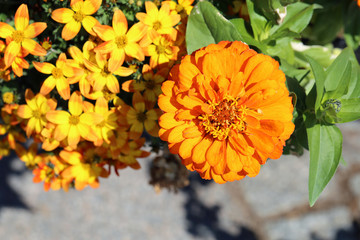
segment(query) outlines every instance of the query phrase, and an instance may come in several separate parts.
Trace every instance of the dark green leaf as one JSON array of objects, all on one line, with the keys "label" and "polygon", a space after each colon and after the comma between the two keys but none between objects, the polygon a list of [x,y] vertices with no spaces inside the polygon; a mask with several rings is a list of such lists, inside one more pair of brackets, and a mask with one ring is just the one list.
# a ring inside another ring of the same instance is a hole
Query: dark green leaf
[{"label": "dark green leaf", "polygon": [[360,23],[360,9],[357,5],[355,1],[353,1],[349,6],[347,13],[346,15],[345,13],[345,21],[344,25],[345,25],[344,31],[345,35],[345,39],[348,46],[352,47],[354,50],[358,48],[360,40],[360,27],[359,29]]},{"label": "dark green leaf", "polygon": [[333,176],[338,166],[341,157],[342,147],[342,135],[340,130],[334,125],[324,125],[316,124],[312,126],[307,128],[307,131],[309,143],[310,157],[309,180],[309,200],[310,206],[313,206],[315,202],[318,198],[325,187]]},{"label": "dark green leaf", "polygon": [[194,51],[202,47],[208,46],[208,45],[213,43],[217,43],[223,40],[233,41],[238,40],[242,40],[241,36],[232,23],[223,17],[219,11],[210,3],[206,1],[198,3],[193,9],[190,14],[186,31],[186,39],[187,51],[189,55]]}]

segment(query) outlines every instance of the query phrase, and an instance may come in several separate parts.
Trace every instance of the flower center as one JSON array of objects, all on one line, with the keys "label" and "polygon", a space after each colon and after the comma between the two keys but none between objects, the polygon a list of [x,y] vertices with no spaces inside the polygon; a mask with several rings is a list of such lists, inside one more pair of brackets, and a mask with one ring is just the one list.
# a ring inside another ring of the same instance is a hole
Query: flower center
[{"label": "flower center", "polygon": [[145,121],[147,118],[146,114],[143,112],[139,112],[141,113],[138,113],[136,117],[139,122],[145,122]]},{"label": "flower center", "polygon": [[69,124],[72,125],[77,125],[80,121],[79,116],[70,116],[69,119]]},{"label": "flower center", "polygon": [[41,110],[36,109],[38,110],[33,110],[33,114],[32,112],[34,118],[39,119],[40,119],[42,115],[40,111]]},{"label": "flower center", "polygon": [[155,21],[153,24],[153,28],[155,31],[159,30],[162,26],[161,22],[159,21]]},{"label": "flower center", "polygon": [[145,82],[145,88],[151,90],[153,90],[156,86],[155,80],[154,82],[152,79]]},{"label": "flower center", "polygon": [[55,68],[52,70],[52,74],[55,79],[58,79],[62,77],[63,75],[63,74],[62,70],[58,68]]},{"label": "flower center", "polygon": [[111,73],[108,69],[107,63],[102,70],[101,73],[101,74],[103,77],[107,77],[110,73],[111,75]]},{"label": "flower center", "polygon": [[235,130],[240,132],[245,130],[246,123],[244,122],[247,110],[245,106],[243,105],[239,107],[237,104],[237,99],[228,96],[218,103],[209,103],[211,109],[213,113],[200,115],[198,118],[201,124],[204,128],[206,132],[210,134],[215,138],[222,140],[226,139],[230,135],[231,130]]},{"label": "flower center", "polygon": [[73,16],[74,20],[78,22],[82,22],[86,15],[79,11],[80,12],[75,12]]},{"label": "flower center", "polygon": [[122,35],[124,36],[120,36],[115,39],[115,42],[118,48],[120,48],[120,49],[125,47],[127,44],[127,39],[126,35]]},{"label": "flower center", "polygon": [[156,47],[156,51],[158,55],[163,54],[165,54],[166,50],[166,46],[162,45],[157,45]]},{"label": "flower center", "polygon": [[13,40],[17,43],[21,43],[24,39],[24,33],[22,31],[16,30],[18,31],[13,32],[12,37]]}]

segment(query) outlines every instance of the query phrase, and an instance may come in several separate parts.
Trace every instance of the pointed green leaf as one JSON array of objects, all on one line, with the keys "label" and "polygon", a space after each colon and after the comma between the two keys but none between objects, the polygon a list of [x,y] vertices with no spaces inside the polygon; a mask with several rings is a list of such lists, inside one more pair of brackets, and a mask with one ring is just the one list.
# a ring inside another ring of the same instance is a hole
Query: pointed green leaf
[{"label": "pointed green leaf", "polygon": [[262,39],[261,36],[262,35],[266,34],[266,26],[268,23],[269,22],[267,18],[262,15],[260,10],[258,9],[254,3],[254,0],[246,0],[246,2],[250,19],[251,26],[254,34],[254,38],[257,39]]},{"label": "pointed green leaf", "polygon": [[317,117],[318,115],[318,110],[320,107],[321,101],[323,96],[325,79],[326,78],[326,74],[322,66],[316,61],[310,57],[308,56],[306,56],[307,59],[310,65],[313,72],[315,79],[316,96],[315,105],[315,109]]},{"label": "pointed green leaf", "polygon": [[344,84],[339,82],[341,78],[343,81],[347,81],[347,79],[344,79],[343,76],[346,72],[347,66],[349,63],[349,59],[352,57],[353,53],[351,48],[345,48],[341,53],[334,61],[329,67],[326,71],[327,76],[325,82],[325,88],[327,92],[333,91],[337,89],[339,85]]},{"label": "pointed green leaf", "polygon": [[360,9],[357,5],[355,1],[353,1],[349,6],[347,13],[346,15],[345,13],[345,21],[344,26],[345,24],[344,33],[346,42],[348,46],[355,50],[358,48],[360,41],[360,27],[359,29],[360,21]]},{"label": "pointed green leaf", "polygon": [[238,40],[243,40],[238,32],[232,23],[225,18],[210,2],[205,1],[197,3],[190,14],[188,21],[186,32],[186,39],[187,51],[189,55],[194,51],[213,43],[217,43],[223,40],[233,41]]},{"label": "pointed green leaf", "polygon": [[313,206],[316,201],[325,187],[333,176],[338,166],[341,157],[342,149],[342,135],[340,130],[334,125],[324,125],[316,124],[312,126],[307,128],[307,131],[309,143],[310,157],[309,180],[309,200],[310,206]]}]

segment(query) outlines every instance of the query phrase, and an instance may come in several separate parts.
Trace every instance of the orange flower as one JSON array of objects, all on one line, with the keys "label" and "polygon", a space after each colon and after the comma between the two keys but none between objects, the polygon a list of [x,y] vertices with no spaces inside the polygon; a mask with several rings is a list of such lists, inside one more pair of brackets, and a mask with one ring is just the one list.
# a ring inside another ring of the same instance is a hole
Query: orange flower
[{"label": "orange flower", "polygon": [[360,0],[357,0],[357,4],[360,8]]},{"label": "orange flower", "polygon": [[163,83],[162,89],[163,94],[159,96],[158,104],[165,113],[159,119],[160,128],[159,135],[162,140],[168,141],[171,153],[179,154],[183,163],[188,169],[198,171],[203,179],[213,179],[218,183],[242,179],[247,175],[251,177],[256,176],[260,169],[260,165],[264,164],[268,158],[276,159],[280,157],[285,140],[289,138],[294,129],[292,118],[293,107],[285,83],[285,75],[279,68],[278,62],[266,55],[258,54],[243,43],[238,41],[234,42],[223,41],[217,44],[212,44],[184,57],[180,64],[175,66],[170,73],[170,80]]},{"label": "orange flower", "polygon": [[33,23],[29,25],[29,17],[28,8],[26,4],[22,4],[17,10],[15,16],[15,26],[16,30],[8,24],[0,21],[0,37],[11,40],[7,46],[5,50],[5,62],[6,66],[10,66],[11,64],[18,55],[22,49],[27,50],[30,54],[38,56],[46,56],[46,50],[42,48],[39,44],[32,39],[39,35],[40,33],[44,31],[47,26],[47,24],[43,22],[39,22]]},{"label": "orange flower", "polygon": [[99,8],[103,0],[71,0],[70,5],[71,9],[65,8],[55,9],[52,13],[51,17],[57,22],[66,24],[62,31],[62,38],[67,41],[73,39],[77,35],[80,30],[82,25],[89,34],[96,36],[96,33],[92,29],[95,25],[100,24],[94,17],[90,16],[96,12]]},{"label": "orange flower", "polygon": [[182,21],[189,15],[193,7],[192,5],[194,1],[195,0],[178,0],[178,3],[175,2],[171,0],[166,0],[162,2],[162,5],[167,4],[168,4],[171,12],[171,14],[179,14],[181,17]]}]

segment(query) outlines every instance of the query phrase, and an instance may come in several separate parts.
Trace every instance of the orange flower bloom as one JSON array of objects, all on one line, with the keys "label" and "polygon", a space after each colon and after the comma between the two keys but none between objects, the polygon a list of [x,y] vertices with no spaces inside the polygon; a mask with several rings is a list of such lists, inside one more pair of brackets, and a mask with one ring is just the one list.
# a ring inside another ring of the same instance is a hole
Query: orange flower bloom
[{"label": "orange flower bloom", "polygon": [[8,24],[0,21],[0,37],[6,39],[10,39],[11,41],[7,46],[5,50],[5,62],[6,66],[10,66],[11,64],[18,55],[22,49],[27,50],[30,54],[38,56],[46,56],[46,50],[42,48],[39,44],[32,39],[37,36],[47,28],[47,24],[43,22],[39,22],[33,23],[29,25],[29,17],[28,8],[26,4],[22,4],[17,10],[15,16],[15,26],[16,30]]},{"label": "orange flower bloom", "polygon": [[180,155],[183,163],[188,169],[197,171],[205,179],[213,179],[218,183],[242,179],[247,175],[251,177],[256,176],[260,169],[260,165],[264,164],[268,158],[276,159],[280,157],[285,140],[289,138],[294,129],[294,125],[291,120],[293,109],[291,98],[285,84],[285,75],[279,68],[278,62],[266,55],[258,54],[243,43],[238,41],[234,42],[223,41],[217,44],[212,44],[184,57],[180,64],[175,66],[170,73],[170,80],[163,83],[162,89],[163,94],[159,96],[158,104],[165,113],[159,119],[160,128],[159,135],[161,139],[169,142],[170,151]]},{"label": "orange flower bloom", "polygon": [[360,0],[357,0],[357,4],[360,8]]},{"label": "orange flower bloom", "polygon": [[51,17],[57,22],[66,24],[62,31],[62,38],[67,41],[73,39],[77,35],[80,30],[82,25],[89,34],[96,36],[96,33],[92,29],[95,25],[100,24],[94,17],[90,16],[96,12],[99,8],[103,0],[71,0],[70,5],[71,9],[65,8],[55,9],[52,13]]}]

